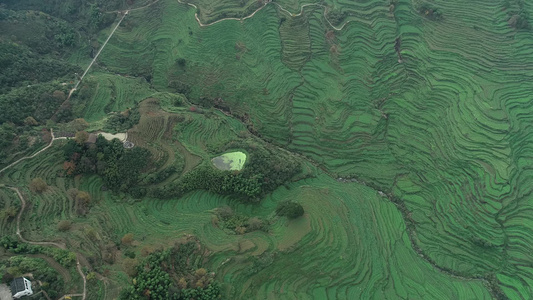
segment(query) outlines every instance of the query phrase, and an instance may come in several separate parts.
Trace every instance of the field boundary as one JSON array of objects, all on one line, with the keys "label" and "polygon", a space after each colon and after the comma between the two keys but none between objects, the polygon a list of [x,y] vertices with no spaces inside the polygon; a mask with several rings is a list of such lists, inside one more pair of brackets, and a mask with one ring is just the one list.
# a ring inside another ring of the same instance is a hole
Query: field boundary
[{"label": "field boundary", "polygon": [[[30,241],[24,238],[21,233],[20,226],[20,221],[23,213],[26,207],[26,202],[20,191],[17,187],[7,186],[2,185],[0,187],[4,187],[14,191],[17,195],[21,202],[21,208],[17,216],[16,223],[16,233],[20,240],[27,244],[45,246],[52,246],[64,250],[68,249],[65,245],[53,242],[38,242]],[[76,268],[78,272],[83,280],[83,292],[80,294],[67,294],[59,299],[63,299],[68,296],[72,297],[73,296],[81,296],[82,300],[86,300],[86,277],[82,270],[81,265],[79,259],[79,255],[80,254],[76,253],[76,262],[77,266]]]},{"label": "field boundary", "polygon": [[49,144],[42,149],[32,155],[23,157],[19,159],[0,170],[0,174],[1,173],[19,163],[20,162],[24,160],[33,158],[40,154],[44,151],[51,147],[54,141],[57,140],[68,139],[65,137],[58,137],[56,138],[53,133],[53,129],[51,127],[50,131],[52,139],[51,140]]},{"label": "field boundary", "polygon": [[[247,16],[241,18],[231,17],[220,19],[216,21],[209,23],[204,24],[200,20],[197,12],[195,12],[195,18],[200,27],[207,27],[218,23],[223,21],[230,20],[244,21],[245,20],[251,18],[258,12],[271,3],[277,6],[281,10],[287,13],[292,17],[296,17],[302,15],[304,8],[308,6],[318,6],[324,8],[324,12],[323,14],[324,18],[327,22],[333,29],[337,31],[341,31],[347,24],[351,22],[350,20],[345,22],[339,27],[334,26],[329,20],[327,16],[328,7],[324,5],[318,3],[304,4],[300,7],[300,13],[295,14],[284,8],[280,4],[276,3],[271,0],[267,0],[269,1],[265,3],[251,14]],[[176,0],[181,4],[185,4],[190,6],[194,8],[199,12],[199,8],[195,4],[184,2],[181,0]]]}]

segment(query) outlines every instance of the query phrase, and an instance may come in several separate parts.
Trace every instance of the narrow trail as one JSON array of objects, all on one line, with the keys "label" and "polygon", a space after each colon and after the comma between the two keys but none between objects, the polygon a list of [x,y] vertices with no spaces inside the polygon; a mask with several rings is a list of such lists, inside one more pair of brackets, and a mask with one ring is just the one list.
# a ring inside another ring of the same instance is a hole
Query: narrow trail
[{"label": "narrow trail", "polygon": [[46,255],[40,254],[29,254],[28,257],[37,258],[43,259],[63,277],[65,283],[69,283],[72,279],[71,275],[68,270],[68,269],[65,268],[54,259],[51,257]]},{"label": "narrow trail", "polygon": [[[300,7],[300,12],[295,14],[284,8],[280,4],[270,1],[265,3],[251,14],[247,16],[240,18],[231,17],[220,19],[216,21],[209,23],[204,24],[200,21],[197,11],[195,14],[195,18],[200,27],[207,27],[218,23],[224,21],[229,20],[233,20],[242,21],[251,18],[258,12],[264,8],[269,4],[272,4],[278,7],[279,9],[288,14],[292,17],[296,17],[302,15],[304,8],[310,6],[318,6],[324,8],[323,16],[326,21],[334,30],[339,31],[343,29],[347,24],[352,21],[347,21],[342,24],[342,26],[338,27],[334,26],[329,20],[327,16],[328,7],[324,5],[317,3],[305,4]],[[189,5],[199,11],[198,7],[194,4],[182,1],[183,0],[177,0],[179,3]]]},{"label": "narrow trail", "polygon": [[135,11],[143,9],[153,5],[159,2],[161,0],[157,0],[155,1],[150,3],[146,5],[140,7],[128,9],[129,10],[120,10],[108,11],[104,13],[120,13],[126,11]]},{"label": "narrow trail", "polygon": [[[18,197],[21,202],[21,208],[16,218],[16,233],[20,240],[28,244],[44,246],[50,246],[65,250],[67,250],[66,245],[54,242],[38,242],[30,241],[24,238],[21,233],[20,224],[23,213],[26,207],[26,202],[22,194],[18,188],[4,185],[0,185],[0,187],[4,187],[12,190],[16,193]],[[12,167],[21,161],[28,159],[33,158],[42,153],[53,145],[54,140],[68,139],[65,137],[60,137],[56,138],[53,133],[53,129],[50,129],[51,137],[52,138],[49,144],[45,147],[31,156],[27,156],[20,159],[7,166],[0,171],[0,173]],[[81,296],[82,300],[86,300],[86,277],[81,267],[80,260],[80,254],[76,252],[77,258],[77,270],[83,280],[83,294],[74,294],[66,295],[59,299],[63,299],[68,296]]]},{"label": "narrow trail", "polygon": [[[20,240],[28,244],[34,245],[47,246],[52,246],[60,249],[67,250],[66,245],[58,243],[52,242],[38,242],[30,241],[26,239],[22,236],[20,228],[20,224],[21,218],[26,207],[26,202],[22,194],[18,188],[10,186],[3,186],[5,187],[14,191],[15,191],[21,202],[21,208],[17,216],[16,221],[16,233]],[[82,300],[86,300],[86,277],[82,270],[80,262],[80,257],[79,259],[80,254],[76,253],[77,259],[77,270],[83,280],[83,292],[80,294],[73,294],[65,295],[59,299],[63,299],[68,296],[81,296]]]},{"label": "narrow trail", "polygon": [[53,133],[53,131],[54,130],[50,129],[51,136],[52,138],[49,144],[42,149],[32,155],[20,158],[14,162],[0,170],[0,174],[1,173],[17,164],[22,161],[24,160],[33,158],[40,154],[52,146],[53,142],[56,140],[66,139],[66,137],[60,137],[56,138]]},{"label": "narrow trail", "polygon": [[[97,59],[100,54],[107,44],[123,20],[129,12],[129,10],[125,10],[123,15],[122,17],[113,29],[112,31],[93,59],[80,78],[73,88],[70,90],[68,95],[65,101],[61,104],[52,117],[53,118],[55,117],[60,108],[64,106],[70,99],[72,95],[77,89],[79,85],[82,81],[90,69]],[[139,9],[147,7],[153,4],[158,2],[160,0],[156,0],[158,1],[151,3],[151,4],[144,7],[138,8],[136,9]],[[118,12],[120,11],[115,11]]]},{"label": "narrow trail", "polygon": [[110,34],[93,59],[82,75],[79,80],[69,94],[69,98],[73,91],[75,91],[96,60],[111,38],[123,20],[129,12],[129,10],[126,10],[123,15]]}]

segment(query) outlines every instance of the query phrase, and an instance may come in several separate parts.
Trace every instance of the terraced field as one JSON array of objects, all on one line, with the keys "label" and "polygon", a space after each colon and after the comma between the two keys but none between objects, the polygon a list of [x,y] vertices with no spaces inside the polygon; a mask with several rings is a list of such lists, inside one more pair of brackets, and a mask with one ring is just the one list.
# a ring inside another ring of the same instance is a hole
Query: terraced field
[{"label": "terraced field", "polygon": [[[105,117],[109,113],[115,111],[122,111],[128,108],[132,108],[137,103],[146,98],[153,93],[146,82],[141,79],[137,79],[107,74],[97,73],[89,76],[86,80],[95,86],[93,94],[90,100],[84,104],[84,119],[90,122],[98,121]],[[85,88],[81,85],[80,89]]]},{"label": "terraced field", "polygon": [[[25,223],[29,237],[57,238],[56,222],[67,217],[75,219],[76,234],[72,237],[58,235],[89,254],[99,252],[87,233],[94,231],[102,243],[118,239],[127,232],[133,233],[139,245],[163,245],[184,234],[196,234],[212,253],[210,264],[230,298],[305,299],[489,299],[530,299],[533,291],[531,164],[533,135],[529,129],[533,110],[533,34],[530,28],[517,28],[519,17],[532,11],[533,4],[518,0],[485,2],[480,0],[384,1],[327,1],[323,2],[282,0],[266,4],[260,1],[191,1],[161,0],[146,9],[131,11],[101,54],[98,69],[87,76],[95,84],[95,93],[84,109],[85,118],[92,123],[103,119],[109,111],[121,111],[139,102],[142,118],[128,133],[134,144],[150,149],[162,168],[175,164],[182,170],[165,184],[209,160],[213,150],[253,133],[256,137],[299,155],[320,171],[319,177],[291,183],[252,206],[200,190],[172,200],[143,199],[139,204],[101,189],[101,180],[95,176],[71,179],[56,176],[62,165],[60,149],[55,146],[37,160],[25,161],[2,176],[2,182],[20,185],[43,176],[52,188],[42,196],[36,196]],[[229,234],[213,224],[214,209],[227,204],[246,216],[263,216],[272,222],[270,233]],[[89,191],[96,203],[86,219],[75,218],[71,201],[65,194],[71,186]],[[293,222],[273,216],[276,204],[285,199],[298,199],[307,213]],[[113,266],[111,276],[118,284],[127,282],[119,267]],[[1,201],[9,206],[14,199],[10,192],[0,189]],[[13,232],[12,225],[0,223],[1,233]],[[262,6],[250,19],[234,20],[248,16]]]},{"label": "terraced field", "polygon": [[[35,232],[40,232],[40,239],[60,238],[72,247],[79,248],[90,255],[95,244],[86,234],[92,230],[98,233],[97,239],[101,241],[117,239],[126,233],[133,233],[139,250],[143,245],[155,248],[172,245],[173,241],[187,234],[196,235],[212,251],[211,268],[217,271],[217,276],[224,281],[229,297],[245,299],[250,297],[286,299],[339,298],[388,298],[409,297],[453,298],[461,295],[473,299],[488,298],[489,294],[480,280],[454,279],[436,269],[416,254],[412,247],[401,215],[395,206],[370,188],[354,183],[341,183],[325,175],[315,179],[302,181],[280,189],[257,205],[244,204],[202,191],[192,193],[183,198],[166,201],[147,199],[135,205],[126,205],[110,193],[101,191],[101,180],[96,177],[83,178],[80,182],[67,181],[63,185],[59,182],[41,197],[32,194],[32,207],[29,213],[32,217],[24,220],[23,225]],[[266,217],[272,221],[270,233],[258,232],[242,235],[230,235],[213,224],[214,209],[228,204],[241,214]],[[75,218],[69,211],[68,202],[55,191],[67,188],[69,184],[89,192],[96,204],[86,218]],[[288,199],[297,199],[305,206],[306,216],[294,221],[274,217],[273,212],[278,202]],[[56,219],[70,218],[75,222],[69,234],[58,234],[55,229]],[[125,284],[120,277],[120,264],[116,263],[111,272],[117,284]],[[52,207],[49,213],[36,212],[46,207]],[[31,228],[30,223],[39,223],[39,228]],[[294,256],[305,258],[294,262]]]},{"label": "terraced field", "polygon": [[[526,248],[533,224],[527,214],[532,201],[528,195],[528,121],[533,60],[530,53],[531,31],[515,29],[508,21],[520,8],[528,12],[529,4],[474,1],[467,5],[461,1],[432,1],[429,6],[443,15],[440,19],[425,16],[422,3],[399,1],[385,3],[376,1],[327,3],[329,11],[340,10],[345,15],[335,31],[324,17],[324,6],[306,6],[301,16],[293,17],[275,5],[268,5],[253,17],[242,22],[228,20],[203,28],[191,25],[193,11],[172,1],[160,1],[166,13],[161,15],[161,23],[153,33],[155,42],[168,27],[183,28],[166,37],[168,50],[155,56],[172,62],[182,56],[187,59],[186,67],[153,64],[154,80],[161,89],[169,88],[163,79],[166,75],[191,87],[190,101],[197,101],[202,97],[220,97],[230,104],[233,112],[247,111],[262,135],[293,151],[300,152],[339,176],[355,176],[400,201],[413,226],[412,239],[428,259],[451,273],[469,278],[490,278],[509,297],[525,298],[532,293],[533,270],[528,266],[533,259]],[[278,2],[295,14],[306,3]],[[214,8],[198,3],[201,18],[212,14]],[[169,11],[184,17],[167,21]],[[177,21],[188,18],[186,30]]]}]

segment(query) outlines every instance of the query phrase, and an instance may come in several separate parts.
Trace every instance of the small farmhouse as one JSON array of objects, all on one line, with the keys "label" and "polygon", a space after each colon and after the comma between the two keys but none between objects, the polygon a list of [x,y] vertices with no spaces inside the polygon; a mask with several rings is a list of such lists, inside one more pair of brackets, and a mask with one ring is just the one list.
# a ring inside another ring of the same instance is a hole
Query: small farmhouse
[{"label": "small farmhouse", "polygon": [[15,278],[12,282],[10,286],[13,298],[16,299],[26,296],[32,295],[33,293],[31,286],[31,282],[28,279],[21,277],[17,278]]}]

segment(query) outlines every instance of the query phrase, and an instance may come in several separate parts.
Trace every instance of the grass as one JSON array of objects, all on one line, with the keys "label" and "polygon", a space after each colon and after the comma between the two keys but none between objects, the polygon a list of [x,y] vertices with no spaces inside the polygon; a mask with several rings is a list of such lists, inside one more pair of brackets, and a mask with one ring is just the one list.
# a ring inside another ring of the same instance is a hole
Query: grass
[{"label": "grass", "polygon": [[234,152],[226,153],[216,157],[211,160],[215,167],[221,170],[240,170],[243,168],[246,161],[246,154],[239,151]]},{"label": "grass", "polygon": [[[23,221],[26,236],[36,240],[60,239],[87,255],[101,250],[94,246],[118,239],[126,233],[133,233],[136,241],[132,249],[139,255],[142,248],[146,246],[155,248],[168,246],[183,235],[194,234],[212,251],[211,269],[217,270],[217,278],[225,283],[224,287],[232,298],[247,299],[251,297],[298,298],[334,297],[339,298],[366,298],[371,296],[416,298],[429,295],[433,298],[450,297],[459,294],[472,298],[487,298],[488,294],[481,281],[453,279],[435,269],[413,251],[402,217],[394,205],[370,188],[354,183],[341,183],[324,175],[314,179],[304,180],[279,189],[259,204],[244,204],[202,191],[191,193],[180,199],[167,200],[147,199],[135,204],[125,204],[124,200],[100,189],[102,182],[98,177],[84,177],[79,180],[60,180],[41,196],[26,192],[33,204]],[[212,223],[215,208],[226,205],[244,215],[259,215],[271,220],[271,233],[254,232],[243,235],[230,234]],[[89,192],[93,198],[94,206],[86,217],[75,217],[70,209],[69,201],[57,191],[75,187]],[[278,202],[293,199],[303,204],[306,214],[302,218],[292,221],[272,216]],[[110,269],[109,275],[115,284],[125,284],[119,259]],[[67,217],[74,221],[70,232],[60,233],[56,231],[56,221]],[[90,229],[97,231],[97,241],[93,243],[87,235]],[[269,256],[273,257],[269,263],[256,262]],[[275,273],[283,276],[270,277]],[[295,262],[294,257],[302,258]]]},{"label": "grass", "polygon": [[[94,122],[99,120],[105,118],[108,113],[115,111],[122,111],[133,106],[140,101],[145,99],[153,93],[146,82],[141,79],[130,78],[117,75],[104,74],[99,73],[89,75],[86,80],[96,86],[92,96],[88,103],[84,103],[84,119],[89,122]],[[83,84],[80,88],[82,90]]]},{"label": "grass", "polygon": [[[222,99],[234,116],[247,116],[260,137],[312,161],[325,175],[280,188],[257,205],[246,205],[201,191],[166,202],[150,199],[131,205],[123,205],[129,200],[101,191],[98,178],[83,178],[72,181],[56,176],[61,161],[56,147],[44,159],[23,162],[3,177],[6,182],[27,182],[37,176],[45,177],[53,187],[47,195],[35,197],[31,220],[26,223],[32,236],[53,238],[55,221],[72,214],[63,192],[74,185],[91,192],[97,203],[87,220],[76,220],[80,227],[91,226],[107,241],[132,231],[141,245],[163,244],[182,234],[197,234],[212,252],[211,268],[225,284],[230,298],[351,298],[488,298],[499,289],[510,298],[528,298],[533,292],[533,257],[529,248],[533,228],[530,166],[532,154],[530,126],[533,65],[531,50],[532,32],[509,27],[509,14],[518,4],[506,9],[498,2],[438,0],[430,3],[444,15],[440,21],[431,20],[418,13],[417,3],[406,1],[325,1],[326,7],[344,12],[347,23],[341,31],[334,30],[324,18],[324,7],[307,6],[300,17],[291,17],[271,3],[251,18],[243,21],[229,20],[201,28],[193,18],[196,11],[202,23],[243,15],[256,2],[194,1],[197,10],[173,0],[162,0],[145,10],[132,11],[99,57],[99,67],[89,73],[88,80],[96,83],[95,93],[84,110],[86,119],[95,123],[111,111],[120,111],[151,97],[159,100],[159,105],[141,106],[145,111],[139,124],[129,132],[136,145],[147,147],[163,166],[179,164],[185,173],[214,156],[210,151],[237,139],[248,132],[243,122],[211,110],[191,112],[188,105],[200,108],[206,99]],[[273,218],[271,234],[230,235],[211,225],[212,209],[228,204],[245,215]],[[306,217],[291,222],[271,216],[277,202],[295,198],[305,206]],[[284,1],[277,2],[296,14],[307,1]],[[118,266],[111,266],[113,278],[124,281]],[[353,178],[362,184],[337,182],[336,177]],[[90,243],[83,230],[74,239]],[[394,46],[399,37],[402,63]],[[378,196],[376,190],[389,195],[389,199]],[[88,246],[88,253],[101,251]]]}]

